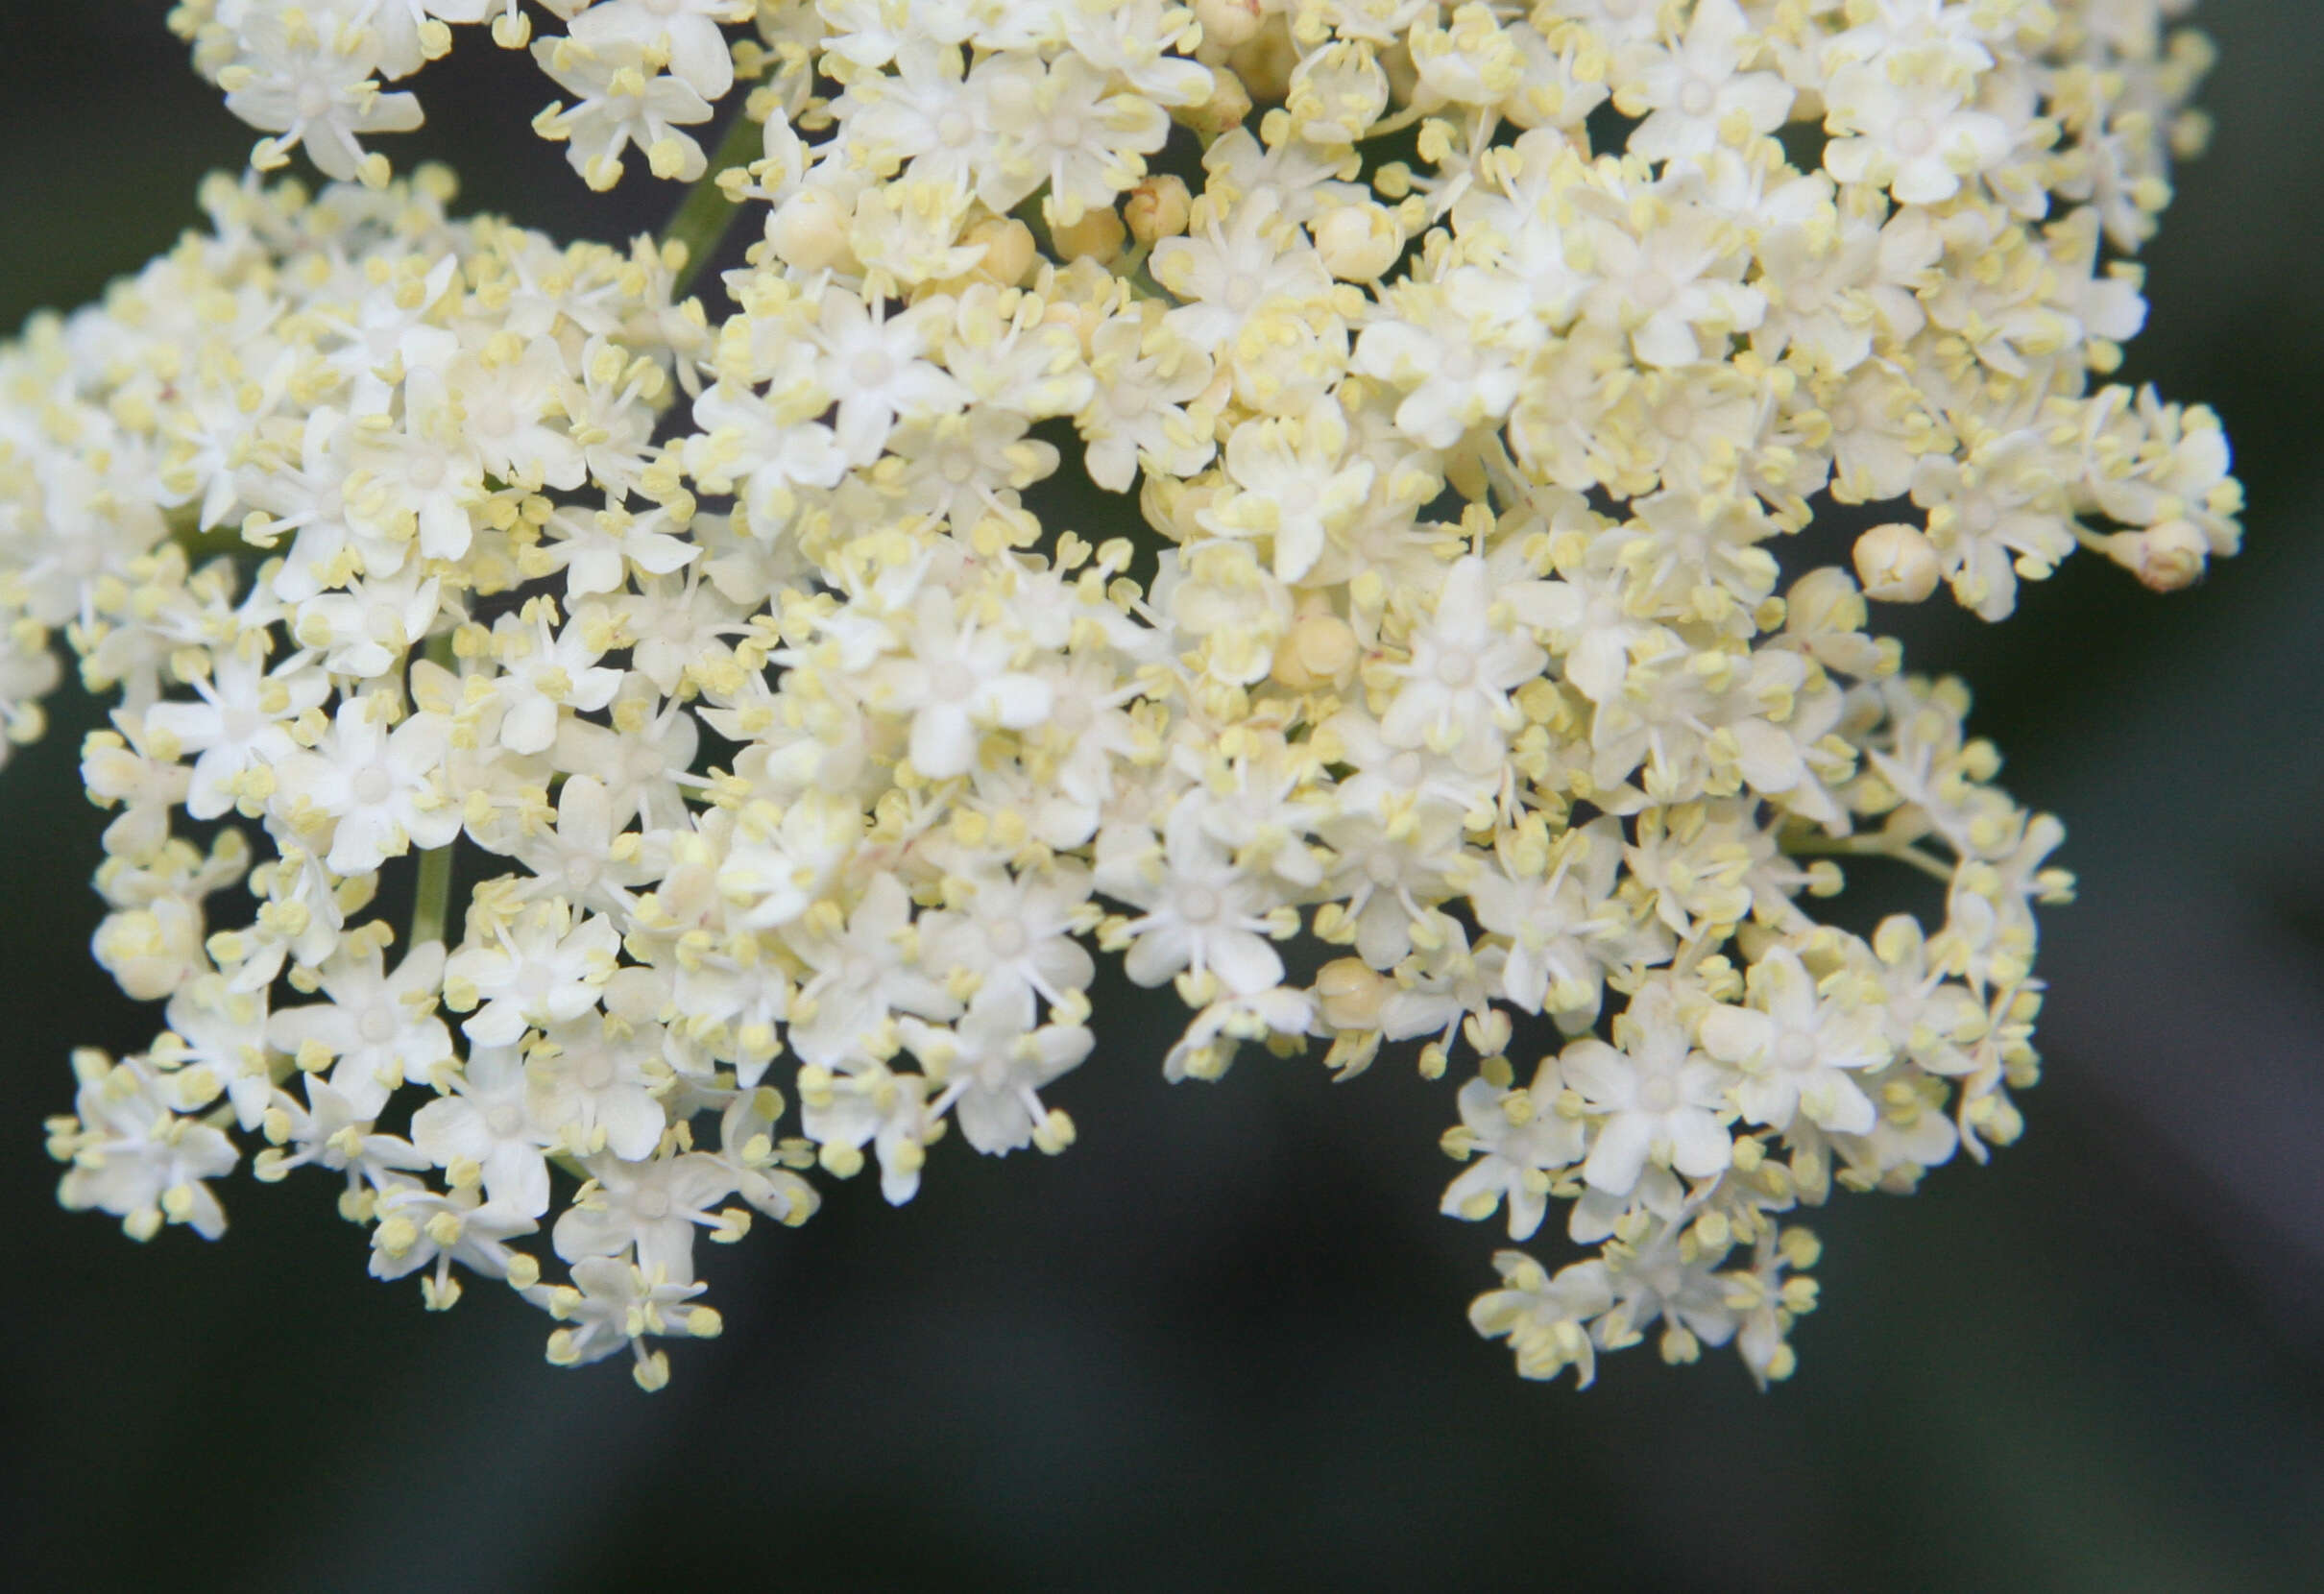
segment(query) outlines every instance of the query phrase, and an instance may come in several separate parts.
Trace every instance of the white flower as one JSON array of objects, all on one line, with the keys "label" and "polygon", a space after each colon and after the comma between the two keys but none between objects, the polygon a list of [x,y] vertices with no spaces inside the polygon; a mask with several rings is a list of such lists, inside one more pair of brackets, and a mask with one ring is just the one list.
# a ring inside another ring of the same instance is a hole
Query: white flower
[{"label": "white flower", "polygon": [[1695,1051],[1672,983],[1660,979],[1641,987],[1613,1026],[1619,1049],[1588,1038],[1570,1044],[1561,1056],[1565,1075],[1593,1112],[1606,1114],[1596,1130],[1582,1174],[1591,1186],[1617,1196],[1630,1193],[1651,1155],[1692,1178],[1707,1177],[1727,1168],[1732,1143],[1716,1116],[1725,1099],[1726,1075]]},{"label": "white flower", "polygon": [[956,409],[965,395],[956,380],[925,358],[933,323],[948,308],[942,301],[923,301],[898,315],[888,315],[883,302],[866,306],[850,295],[833,291],[824,297],[821,318],[811,336],[823,356],[818,368],[821,384],[837,405],[835,439],[851,464],[865,465],[878,457],[898,416],[926,419]]},{"label": "white flower", "polygon": [[1579,1117],[1560,1110],[1560,1098],[1566,1082],[1557,1060],[1544,1058],[1531,1086],[1521,1091],[1481,1076],[1464,1084],[1457,1099],[1463,1126],[1447,1136],[1446,1147],[1464,1156],[1484,1153],[1448,1185],[1439,1206],[1444,1214],[1474,1221],[1490,1217],[1507,1200],[1509,1237],[1521,1241],[1532,1238],[1546,1212],[1550,1174],[1572,1164],[1584,1151],[1584,1126]]},{"label": "white flower", "polygon": [[547,1359],[559,1365],[578,1365],[600,1360],[628,1345],[635,1355],[634,1376],[642,1389],[660,1389],[668,1378],[666,1355],[644,1348],[648,1337],[673,1335],[714,1336],[722,1326],[716,1314],[705,1306],[680,1311],[681,1305],[704,1292],[705,1285],[650,1277],[634,1264],[599,1256],[573,1264],[571,1284],[549,1292],[546,1305],[553,1316],[576,1326],[559,1329],[550,1336]]},{"label": "white flower", "polygon": [[620,670],[598,664],[610,639],[583,618],[573,618],[555,629],[555,610],[544,600],[521,616],[504,616],[493,634],[502,672],[494,682],[495,694],[503,710],[499,727],[499,742],[514,754],[545,752],[553,743],[564,712],[599,710],[611,702],[622,680]]},{"label": "white flower", "polygon": [[472,1191],[445,1196],[411,1186],[396,1186],[380,1193],[369,1271],[375,1277],[392,1281],[426,1268],[433,1269],[423,1281],[424,1298],[432,1310],[446,1310],[459,1299],[460,1288],[449,1272],[454,1262],[485,1277],[514,1279],[537,1275],[537,1267],[507,1244],[508,1240],[537,1231],[533,1216],[512,1210],[496,1202],[483,1203]]},{"label": "white flower", "polygon": [[275,135],[261,141],[253,161],[263,169],[284,163],[291,149],[303,146],[319,169],[331,179],[383,183],[388,174],[383,157],[365,155],[357,134],[410,131],[422,123],[418,99],[407,93],[384,94],[373,75],[379,63],[373,36],[351,19],[332,16],[327,10],[313,21],[303,20],[305,13],[254,6],[245,21],[237,41],[247,53],[218,74],[228,108],[251,125]]},{"label": "white flower", "polygon": [[903,888],[891,875],[875,876],[845,924],[836,933],[796,934],[789,939],[793,951],[810,971],[792,1005],[791,1045],[808,1063],[830,1065],[846,1056],[893,1015],[905,1013],[944,1020],[958,1011],[958,1003],[908,951],[912,907]]},{"label": "white flower", "polygon": [[459,832],[460,816],[439,780],[449,749],[451,727],[444,715],[422,710],[390,730],[385,722],[386,697],[352,697],[342,700],[331,726],[312,752],[291,755],[279,767],[281,789],[273,806],[279,810],[288,798],[288,815],[296,825],[311,817],[328,822],[329,845],[323,861],[335,875],[350,876],[370,872],[413,847],[427,849],[448,845]]},{"label": "white flower", "polygon": [[1047,681],[1010,666],[1022,648],[1007,633],[962,615],[951,593],[933,587],[919,593],[906,639],[909,652],[883,664],[869,688],[869,701],[884,712],[909,716],[909,753],[915,771],[933,780],[966,774],[976,762],[979,735],[984,728],[1029,729],[1047,717],[1053,698]]},{"label": "white flower", "polygon": [[1033,1029],[1022,1022],[1018,1005],[1003,991],[988,989],[955,1026],[944,1029],[908,1018],[899,1026],[901,1037],[941,1090],[927,1109],[932,1120],[950,1110],[967,1141],[980,1152],[999,1156],[1039,1140],[1045,1150],[1060,1149],[1071,1135],[1070,1124],[1041,1103],[1036,1092],[1082,1063],[1095,1044],[1092,1032],[1081,1026],[1051,1024]]},{"label": "white flower", "polygon": [[538,39],[532,49],[542,69],[578,101],[569,109],[555,101],[535,119],[536,131],[569,143],[568,160],[593,189],[611,189],[623,175],[622,151],[633,145],[644,153],[656,177],[690,181],[702,176],[708,161],[699,145],[677,127],[710,120],[712,108],[694,85],[660,71],[657,57],[632,39],[615,34],[593,44],[575,37]]},{"label": "white flower", "polygon": [[441,1169],[463,1159],[478,1168],[485,1192],[494,1204],[527,1218],[538,1218],[549,1208],[550,1189],[545,1149],[553,1143],[529,1109],[527,1074],[520,1054],[512,1047],[473,1048],[456,1077],[448,1081],[449,1094],[421,1106],[413,1114],[411,1139],[417,1149]]},{"label": "white flower", "polygon": [[240,1159],[231,1142],[219,1129],[178,1112],[163,1080],[137,1058],[111,1064],[92,1052],[75,1058],[83,1081],[75,1099],[76,1118],[53,1147],[73,1164],[60,1184],[60,1200],[77,1211],[93,1207],[122,1218],[125,1230],[136,1239],[150,1238],[165,1221],[187,1224],[210,1240],[225,1232],[225,1216],[206,1181],[227,1174]]},{"label": "white flower", "polygon": [[709,1209],[734,1192],[733,1175],[720,1160],[705,1153],[693,1152],[637,1161],[603,1155],[585,1163],[591,1181],[555,1223],[551,1238],[558,1256],[571,1263],[592,1257],[634,1257],[637,1267],[650,1277],[691,1282],[694,1229],[723,1229],[731,1220]]},{"label": "white flower", "polygon": [[1261,193],[1238,205],[1223,225],[1215,220],[1200,234],[1165,240],[1155,246],[1150,260],[1155,278],[1182,302],[1167,318],[1170,326],[1198,349],[1224,349],[1253,312],[1275,300],[1310,301],[1328,292],[1332,281],[1314,253],[1278,215],[1278,203],[1271,193]]},{"label": "white flower", "polygon": [[1067,993],[1084,991],[1096,975],[1094,960],[1075,936],[1093,927],[1096,916],[1090,906],[1091,882],[1085,869],[1068,862],[1037,874],[980,873],[957,911],[927,914],[918,921],[922,946],[931,966],[963,972],[978,981],[978,999],[1006,1002],[1020,1017],[1020,1027],[1030,1027],[1036,997],[1053,1006],[1065,1002]]},{"label": "white flower", "polygon": [[747,22],[753,14],[752,0],[601,0],[572,19],[571,37],[592,48],[625,45],[655,51],[666,58],[673,74],[707,102],[725,97],[734,81],[733,63],[719,25]]},{"label": "white flower", "polygon": [[1200,524],[1219,535],[1267,542],[1271,548],[1275,579],[1295,583],[1306,575],[1323,552],[1332,531],[1345,526],[1365,501],[1377,471],[1371,460],[1347,457],[1348,428],[1336,404],[1326,404],[1298,419],[1270,417],[1246,421],[1229,435],[1224,451],[1226,471],[1238,490],[1215,508],[1200,512]]},{"label": "white flower", "polygon": [[554,899],[530,907],[513,926],[494,928],[488,940],[466,942],[448,961],[445,972],[446,1002],[457,1011],[483,1004],[460,1026],[472,1040],[488,1045],[512,1045],[528,1026],[541,1027],[579,1017],[596,1004],[598,989],[613,976],[619,932],[604,916],[589,916],[576,925],[564,902]]},{"label": "white flower", "polygon": [[145,712],[146,729],[169,736],[182,752],[197,755],[185,795],[187,814],[196,819],[217,818],[233,806],[240,794],[238,778],[251,767],[278,765],[297,749],[287,723],[320,706],[330,695],[330,682],[304,654],[296,654],[269,672],[254,650],[236,647],[223,651],[212,674],[192,681],[198,702],[156,704]]},{"label": "white flower", "polygon": [[987,110],[997,141],[993,176],[980,186],[980,195],[990,208],[1005,212],[1046,181],[1045,209],[1054,227],[1072,226],[1089,207],[1106,205],[1145,175],[1144,156],[1161,149],[1170,130],[1169,113],[1159,105],[1136,93],[1112,93],[1110,74],[1071,53],[1041,73],[1025,57],[1011,60],[1026,70],[1000,78],[986,92]]},{"label": "white flower", "polygon": [[1374,322],[1365,329],[1356,347],[1355,369],[1407,390],[1396,411],[1396,424],[1415,440],[1438,448],[1450,447],[1465,430],[1505,417],[1519,389],[1526,343],[1516,326],[1523,305],[1500,273],[1462,267],[1440,282],[1400,284],[1393,317]]},{"label": "white flower", "polygon": [[1700,1025],[1703,1047],[1713,1057],[1740,1068],[1744,1075],[1734,1088],[1735,1099],[1749,1121],[1784,1129],[1798,1113],[1828,1131],[1861,1135],[1873,1129],[1876,1114],[1851,1073],[1880,1067],[1890,1056],[1877,1007],[1863,1004],[1844,982],[1826,996],[1793,951],[1778,946],[1751,967],[1749,1007],[1719,1005],[1707,1012]]},{"label": "white flower", "polygon": [[1496,761],[1503,734],[1513,729],[1510,691],[1540,674],[1548,656],[1525,636],[1496,621],[1486,562],[1472,557],[1456,561],[1445,573],[1427,626],[1412,634],[1410,662],[1396,668],[1403,681],[1379,728],[1390,745],[1427,748],[1449,756],[1464,768],[1475,770]]},{"label": "white flower", "polygon": [[1531,1379],[1553,1379],[1569,1365],[1575,1368],[1579,1388],[1594,1381],[1596,1351],[1585,1324],[1612,1304],[1606,1264],[1593,1260],[1568,1265],[1553,1278],[1523,1252],[1502,1251],[1493,1259],[1505,1287],[1479,1296],[1470,1308],[1470,1322],[1482,1336],[1510,1340],[1519,1375]]},{"label": "white flower", "polygon": [[531,1052],[526,1067],[526,1107],[533,1120],[568,1147],[584,1152],[609,1151],[616,1157],[633,1162],[650,1155],[666,1128],[667,1117],[658,1093],[664,1075],[649,1069],[660,1062],[655,1045],[659,1035],[609,1025],[584,1010],[569,1022],[554,1025]]},{"label": "white flower", "polygon": [[1616,105],[1628,115],[1645,117],[1629,138],[1628,152],[1657,161],[1707,155],[1720,140],[1731,117],[1755,135],[1767,133],[1781,125],[1794,98],[1792,88],[1775,72],[1739,72],[1751,28],[1735,0],[1699,0],[1682,41],[1666,49],[1639,48],[1620,57],[1623,86],[1616,94]]},{"label": "white flower", "polygon": [[377,1117],[394,1090],[407,1079],[424,1081],[453,1054],[448,1029],[433,1013],[445,961],[444,946],[434,941],[410,950],[392,976],[383,973],[383,953],[377,940],[369,940],[358,951],[346,944],[318,973],[327,1003],[278,1008],[267,1023],[267,1040],[311,1073],[330,1065],[330,1081],[359,1116]]},{"label": "white flower", "polygon": [[1885,184],[1900,205],[1937,205],[1957,194],[1964,180],[1997,166],[2008,152],[2008,129],[1999,117],[1969,107],[1973,87],[1956,56],[1942,50],[1908,51],[1839,68],[1827,87],[1828,120],[1838,133],[1825,149],[1826,167],[1842,181]]},{"label": "white flower", "polygon": [[1236,868],[1227,852],[1204,833],[1198,809],[1183,803],[1171,812],[1161,845],[1126,846],[1109,859],[1101,843],[1097,883],[1103,893],[1146,910],[1120,927],[1128,948],[1125,970],[1140,985],[1158,985],[1182,970],[1217,976],[1232,993],[1249,995],[1276,985],[1283,976],[1282,960],[1265,937],[1275,926],[1261,910],[1270,896],[1262,882]]}]

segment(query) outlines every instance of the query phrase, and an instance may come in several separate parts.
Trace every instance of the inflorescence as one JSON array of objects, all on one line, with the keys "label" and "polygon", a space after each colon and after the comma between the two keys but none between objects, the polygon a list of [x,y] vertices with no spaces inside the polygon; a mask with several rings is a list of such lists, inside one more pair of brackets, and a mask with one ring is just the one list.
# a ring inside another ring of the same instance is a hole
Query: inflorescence
[{"label": "inflorescence", "polygon": [[[1556,1202],[1578,1262],[1505,1250],[1470,1318],[1540,1379],[1657,1332],[1670,1361],[1732,1340],[1755,1378],[1786,1377],[1817,1243],[1790,1215],[2013,1140],[2036,1064],[2035,905],[2066,900],[2057,822],[2011,801],[1957,682],[1910,676],[1867,605],[1951,597],[1991,621],[2082,546],[2168,591],[2236,548],[2239,497],[2215,417],[2105,381],[2145,313],[2134,263],[2203,124],[2183,107],[2208,60],[2177,0],[546,0],[551,36],[517,0],[185,0],[173,19],[230,109],[262,133],[248,173],[207,183],[208,230],[0,351],[0,713],[17,742],[38,736],[61,629],[87,688],[118,699],[82,765],[107,827],[95,955],[166,1027],[138,1054],[79,1053],[76,1110],[48,1126],[65,1205],[220,1234],[219,1177],[320,1170],[371,1238],[372,1269],[449,1307],[466,1274],[504,1280],[554,1316],[553,1362],[632,1353],[642,1385],[667,1378],[655,1337],[716,1334],[696,1245],[814,1213],[817,1170],[908,1202],[948,1131],[984,1154],[1073,1145],[1069,1075],[1091,1056],[1096,953],[1191,1010],[1164,1072],[1216,1080],[1248,1041],[1353,1075],[1393,1047],[1458,1083],[1444,1212],[1534,1242]],[[617,249],[451,215],[448,173],[395,174],[371,141],[422,120],[403,80],[485,27],[557,85],[536,126],[597,189],[640,159],[753,233],[746,265],[688,295],[717,226]],[[1890,915],[1867,938],[1815,917],[1851,871],[1889,893],[1923,871],[1941,916]],[[1813,565],[1811,524],[1857,528],[1850,569]],[[1056,524],[1073,481],[1114,504],[1080,531]],[[261,182],[303,150],[333,185]]]}]

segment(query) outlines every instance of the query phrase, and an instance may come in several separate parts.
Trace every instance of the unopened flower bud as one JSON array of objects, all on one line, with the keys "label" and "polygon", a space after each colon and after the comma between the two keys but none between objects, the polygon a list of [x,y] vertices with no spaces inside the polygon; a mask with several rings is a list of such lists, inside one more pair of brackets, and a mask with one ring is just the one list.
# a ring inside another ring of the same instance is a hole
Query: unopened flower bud
[{"label": "unopened flower bud", "polygon": [[1880,602],[1918,603],[1927,598],[1936,588],[1942,572],[1938,555],[1925,533],[1918,528],[1899,521],[1873,527],[1859,537],[1854,546],[1853,563],[1866,595]]},{"label": "unopened flower bud", "polygon": [[1312,227],[1317,251],[1324,266],[1336,278],[1360,282],[1375,281],[1392,268],[1403,253],[1406,239],[1394,214],[1385,207],[1368,201],[1335,206],[1317,219]]},{"label": "unopened flower bud", "polygon": [[1285,99],[1294,72],[1301,61],[1300,52],[1287,26],[1263,29],[1230,55],[1229,64],[1255,100],[1273,102]]},{"label": "unopened flower bud", "polygon": [[1378,1027],[1383,1005],[1395,987],[1393,981],[1376,972],[1359,958],[1345,957],[1333,960],[1318,971],[1314,989],[1324,1023],[1337,1030],[1367,1030]]},{"label": "unopened flower bud", "polygon": [[2153,592],[2169,592],[2185,589],[2202,576],[2206,566],[2209,544],[2200,529],[2186,519],[2167,519],[2141,531],[2118,534],[2109,542],[2108,553]]},{"label": "unopened flower bud", "polygon": [[1145,179],[1131,190],[1123,208],[1129,234],[1142,246],[1150,246],[1162,238],[1179,235],[1187,229],[1191,208],[1191,197],[1185,181],[1174,175],[1165,174]]},{"label": "unopened flower bud", "polygon": [[1200,104],[1174,108],[1173,115],[1182,125],[1205,140],[1213,139],[1243,124],[1252,111],[1253,98],[1237,72],[1223,65],[1212,68],[1213,82],[1211,94]]},{"label": "unopened flower bud", "polygon": [[1118,255],[1127,235],[1122,217],[1110,206],[1101,205],[1086,210],[1073,223],[1053,229],[1053,242],[1059,257],[1065,260],[1088,257],[1106,263]]},{"label": "unopened flower bud", "polygon": [[806,188],[791,196],[771,213],[766,224],[766,239],[785,262],[802,271],[820,271],[844,259],[848,254],[849,212],[835,196],[819,188]]},{"label": "unopened flower bud", "polygon": [[1201,28],[1204,47],[1223,52],[1237,49],[1256,36],[1265,21],[1260,0],[1193,0],[1193,12]]},{"label": "unopened flower bud", "polygon": [[961,240],[966,245],[982,245],[986,253],[974,270],[974,276],[1005,287],[1020,283],[1033,265],[1037,248],[1032,233],[1025,223],[1012,217],[987,217],[969,228]]},{"label": "unopened flower bud", "polygon": [[1353,673],[1362,656],[1362,647],[1352,629],[1338,615],[1312,612],[1295,619],[1277,644],[1271,667],[1272,679],[1294,691],[1304,691],[1345,682]]}]

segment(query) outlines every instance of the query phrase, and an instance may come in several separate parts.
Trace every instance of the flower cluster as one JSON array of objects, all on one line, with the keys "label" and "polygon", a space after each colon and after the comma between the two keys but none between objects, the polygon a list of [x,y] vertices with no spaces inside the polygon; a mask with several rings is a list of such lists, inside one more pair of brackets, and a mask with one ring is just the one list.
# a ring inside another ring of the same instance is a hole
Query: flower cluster
[{"label": "flower cluster", "polygon": [[[1075,1142],[1059,1081],[1090,1056],[1097,953],[1191,1010],[1165,1073],[1216,1080],[1247,1041],[1354,1075],[1393,1045],[1458,1084],[1445,1213],[1535,1240],[1555,1199],[1586,1258],[1555,1269],[1512,1249],[1470,1316],[1541,1378],[1658,1333],[1669,1360],[1732,1341],[1756,1378],[1787,1376],[1817,1243],[1789,1217],[1842,1189],[1909,1192],[1927,1169],[2014,1139],[2035,1059],[2034,905],[2066,899],[2057,823],[2011,801],[1957,683],[1908,676],[1868,605],[1950,594],[1989,620],[2085,545],[2168,590],[2236,547],[2238,493],[2215,418],[2102,381],[2144,315],[2132,252],[2151,232],[2206,55],[2169,0],[553,0],[568,35],[535,38],[517,0],[185,0],[176,20],[273,167],[301,146],[335,187],[212,179],[209,230],[0,353],[0,707],[18,740],[36,734],[61,627],[89,688],[119,696],[83,768],[109,825],[96,955],[167,1027],[128,1059],[82,1053],[76,1113],[50,1125],[66,1204],[218,1234],[220,1174],[329,1171],[380,1274],[449,1306],[464,1272],[504,1279],[557,1317],[552,1361],[632,1352],[642,1384],[667,1376],[654,1337],[714,1334],[696,1244],[813,1213],[815,1170],[908,1200],[949,1132],[988,1155]],[[448,220],[446,173],[397,180],[358,140],[419,122],[399,81],[485,21],[572,95],[536,122],[601,187],[635,145],[655,176],[714,181],[755,235],[716,315],[686,294],[687,245],[562,246],[502,222]],[[1817,919],[1850,868],[1877,893],[1933,875],[1930,921],[1898,911],[1867,938]],[[1052,484],[1079,478],[1120,506],[1104,525],[1063,527]],[[690,135],[726,101],[746,159],[715,162]],[[1816,526],[1854,521],[1853,569],[1815,564]]]}]

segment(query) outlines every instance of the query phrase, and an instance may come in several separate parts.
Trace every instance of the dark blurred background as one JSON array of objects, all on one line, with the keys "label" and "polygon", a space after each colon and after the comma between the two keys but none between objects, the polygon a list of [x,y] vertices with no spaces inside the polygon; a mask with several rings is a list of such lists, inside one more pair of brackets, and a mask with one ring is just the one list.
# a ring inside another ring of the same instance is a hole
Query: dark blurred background
[{"label": "dark blurred background", "polygon": [[[1607,1360],[1593,1390],[1526,1385],[1463,1320],[1500,1235],[1436,1216],[1450,1099],[1393,1066],[1337,1089],[1313,1066],[1247,1056],[1219,1087],[1163,1085],[1158,1029],[1114,990],[1104,1050],[1061,1089],[1082,1137],[1065,1158],[977,1159],[947,1143],[920,1200],[891,1212],[866,1181],[837,1189],[813,1223],[705,1256],[726,1337],[674,1347],[673,1386],[646,1398],[615,1363],[575,1374],[542,1364],[545,1318],[489,1285],[444,1317],[365,1276],[366,1248],[319,1180],[224,1186],[234,1228],[216,1245],[174,1230],[145,1248],[56,1205],[39,1123],[70,1103],[70,1046],[141,1047],[153,1031],[87,959],[100,825],[74,775],[88,700],[62,694],[51,737],[0,772],[0,960],[10,991],[0,1079],[0,1580],[12,1589],[391,1591],[777,1587],[1118,1590],[1511,1587],[2222,1592],[2324,1590],[2324,154],[2312,104],[2324,77],[2324,8],[2310,0],[2202,0],[2222,61],[2202,97],[2218,129],[2148,256],[2153,315],[2127,374],[2224,413],[2250,498],[2248,551],[2191,594],[2158,600],[2094,559],[2030,592],[2014,624],[1915,617],[1913,664],[1965,674],[2022,799],[2066,815],[2082,901],[2046,920],[2045,1084],[2027,1097],[2028,1137],[1984,1171],[1956,1161],[1909,1201],[1851,1197],[1822,1213],[1824,1309],[1799,1329],[1800,1375],[1761,1395],[1729,1351],[1671,1370],[1648,1347]],[[251,136],[190,73],[155,0],[0,0],[0,323],[86,300],[191,224],[196,178],[241,162]],[[457,161],[467,205],[574,236],[658,226],[673,195],[641,177],[600,202],[525,127],[549,86],[478,39],[426,75],[428,129],[388,148]]]}]

